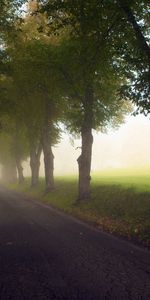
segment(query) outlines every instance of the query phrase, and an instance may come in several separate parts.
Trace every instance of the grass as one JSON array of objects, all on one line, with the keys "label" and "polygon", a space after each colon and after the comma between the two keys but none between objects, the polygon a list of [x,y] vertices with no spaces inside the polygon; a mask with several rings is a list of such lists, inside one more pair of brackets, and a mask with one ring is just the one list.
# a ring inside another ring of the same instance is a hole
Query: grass
[{"label": "grass", "polygon": [[125,173],[115,173],[111,174],[111,172],[105,173],[106,172],[93,175],[91,201],[75,205],[77,190],[77,180],[74,176],[56,177],[56,187],[54,191],[44,196],[44,180],[41,178],[38,188],[30,190],[30,179],[27,179],[23,185],[19,186],[15,185],[11,185],[11,188],[27,194],[33,197],[37,197],[40,200],[79,218],[95,225],[99,228],[114,234],[126,237],[133,240],[141,242],[147,246],[150,242],[150,175],[141,175],[137,173],[136,175],[128,175]]}]

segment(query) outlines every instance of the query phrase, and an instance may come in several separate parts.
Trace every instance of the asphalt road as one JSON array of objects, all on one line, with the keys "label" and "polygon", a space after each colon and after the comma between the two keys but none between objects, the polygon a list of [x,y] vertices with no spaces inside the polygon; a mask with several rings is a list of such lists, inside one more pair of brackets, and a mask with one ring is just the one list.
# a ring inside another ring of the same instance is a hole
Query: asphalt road
[{"label": "asphalt road", "polygon": [[6,300],[10,299],[19,300],[43,300],[47,299],[52,300],[89,300],[112,299],[125,300],[132,299],[145,300],[150,299],[150,256],[148,251],[140,248],[110,235],[91,228],[87,225],[37,202],[30,199],[25,199],[12,192],[5,191],[4,188],[0,188],[0,300]]}]

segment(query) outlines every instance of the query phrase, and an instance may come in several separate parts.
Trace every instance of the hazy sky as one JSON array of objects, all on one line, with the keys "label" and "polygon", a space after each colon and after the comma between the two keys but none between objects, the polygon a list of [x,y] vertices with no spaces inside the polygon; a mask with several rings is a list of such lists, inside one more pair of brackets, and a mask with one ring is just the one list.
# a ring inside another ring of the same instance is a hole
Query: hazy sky
[{"label": "hazy sky", "polygon": [[107,135],[101,134],[96,135],[95,139],[95,143],[93,153],[93,158],[95,155],[96,159],[93,159],[93,169],[109,168],[116,167],[129,167],[150,165],[150,120],[143,116],[138,116],[136,117],[131,117],[127,118],[126,123],[121,126],[117,131],[113,132],[109,132]]},{"label": "hazy sky", "polygon": [[[129,117],[126,119],[126,123],[121,126],[118,131],[110,131],[106,134],[98,133],[94,133],[93,155],[92,164],[92,171],[103,170],[113,168],[124,168],[150,166],[150,119],[141,115],[134,117]],[[77,172],[77,163],[76,161],[80,153],[80,149],[75,149],[81,146],[80,140],[76,140],[74,146],[71,145],[69,137],[63,133],[63,138],[60,144],[56,146],[53,150],[55,157],[55,174],[59,174],[62,175],[68,173],[73,173]],[[43,165],[41,168],[41,175],[44,174]]]}]

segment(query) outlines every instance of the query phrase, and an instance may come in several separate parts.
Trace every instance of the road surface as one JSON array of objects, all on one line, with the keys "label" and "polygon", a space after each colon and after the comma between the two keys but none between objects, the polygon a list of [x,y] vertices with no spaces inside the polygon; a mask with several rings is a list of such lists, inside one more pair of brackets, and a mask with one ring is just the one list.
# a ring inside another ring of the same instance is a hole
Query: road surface
[{"label": "road surface", "polygon": [[132,300],[146,300],[150,299],[150,256],[148,251],[140,248],[110,235],[98,231],[83,223],[50,208],[33,200],[21,197],[15,193],[6,191],[1,186],[0,191],[0,300],[28,300],[32,299],[39,300],[99,300],[103,299],[108,300]]}]

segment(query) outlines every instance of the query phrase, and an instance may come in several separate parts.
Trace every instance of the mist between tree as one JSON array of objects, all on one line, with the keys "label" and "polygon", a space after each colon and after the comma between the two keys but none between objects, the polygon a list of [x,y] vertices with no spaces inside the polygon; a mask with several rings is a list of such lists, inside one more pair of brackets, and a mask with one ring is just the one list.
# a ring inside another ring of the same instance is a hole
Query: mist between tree
[{"label": "mist between tree", "polygon": [[[1,126],[0,139],[0,160],[2,167],[2,177],[4,181],[13,182],[18,181],[20,185],[24,181],[23,162],[29,158],[31,174],[31,187],[37,186],[39,181],[41,158],[43,152],[45,187],[45,192],[50,192],[55,189],[54,166],[55,158],[53,153],[56,146],[60,143],[63,127],[67,135],[72,136],[72,140],[80,138],[80,144],[77,148],[78,155],[76,169],[78,173],[78,184],[77,201],[89,200],[91,194],[90,181],[91,183],[92,151],[94,163],[93,138],[93,130],[104,134],[111,128],[119,128],[127,116],[134,112],[134,114],[141,113],[148,115],[150,111],[150,79],[150,50],[148,40],[149,25],[148,16],[148,1],[110,1],[105,3],[99,0],[77,1],[68,0],[64,2],[56,0],[48,1],[3,1],[1,3],[1,32],[0,36],[1,42],[0,52],[1,58],[0,81],[0,122]],[[69,163],[69,156],[65,147],[65,154],[66,162],[63,168],[65,172]],[[20,12],[24,4],[26,6],[25,13]],[[135,112],[132,103],[138,105]]]},{"label": "mist between tree", "polygon": [[[150,135],[150,124],[149,119],[143,116],[135,117],[131,117],[127,118],[125,123],[117,130],[112,130],[105,134],[99,133],[94,133],[94,138],[93,153],[91,169],[92,175],[98,174],[102,174],[103,176],[132,175],[137,176],[149,174],[150,172],[150,140],[146,137]],[[53,148],[53,152],[55,157],[55,168],[54,173],[56,176],[75,175],[77,178],[78,170],[76,161],[80,153],[81,140],[77,139],[72,141],[70,137],[66,134],[63,134],[60,142],[57,146]],[[22,164],[24,171],[25,177],[30,177],[31,175],[30,163],[29,158]],[[43,153],[41,156],[40,177],[44,177],[44,172]]]}]

